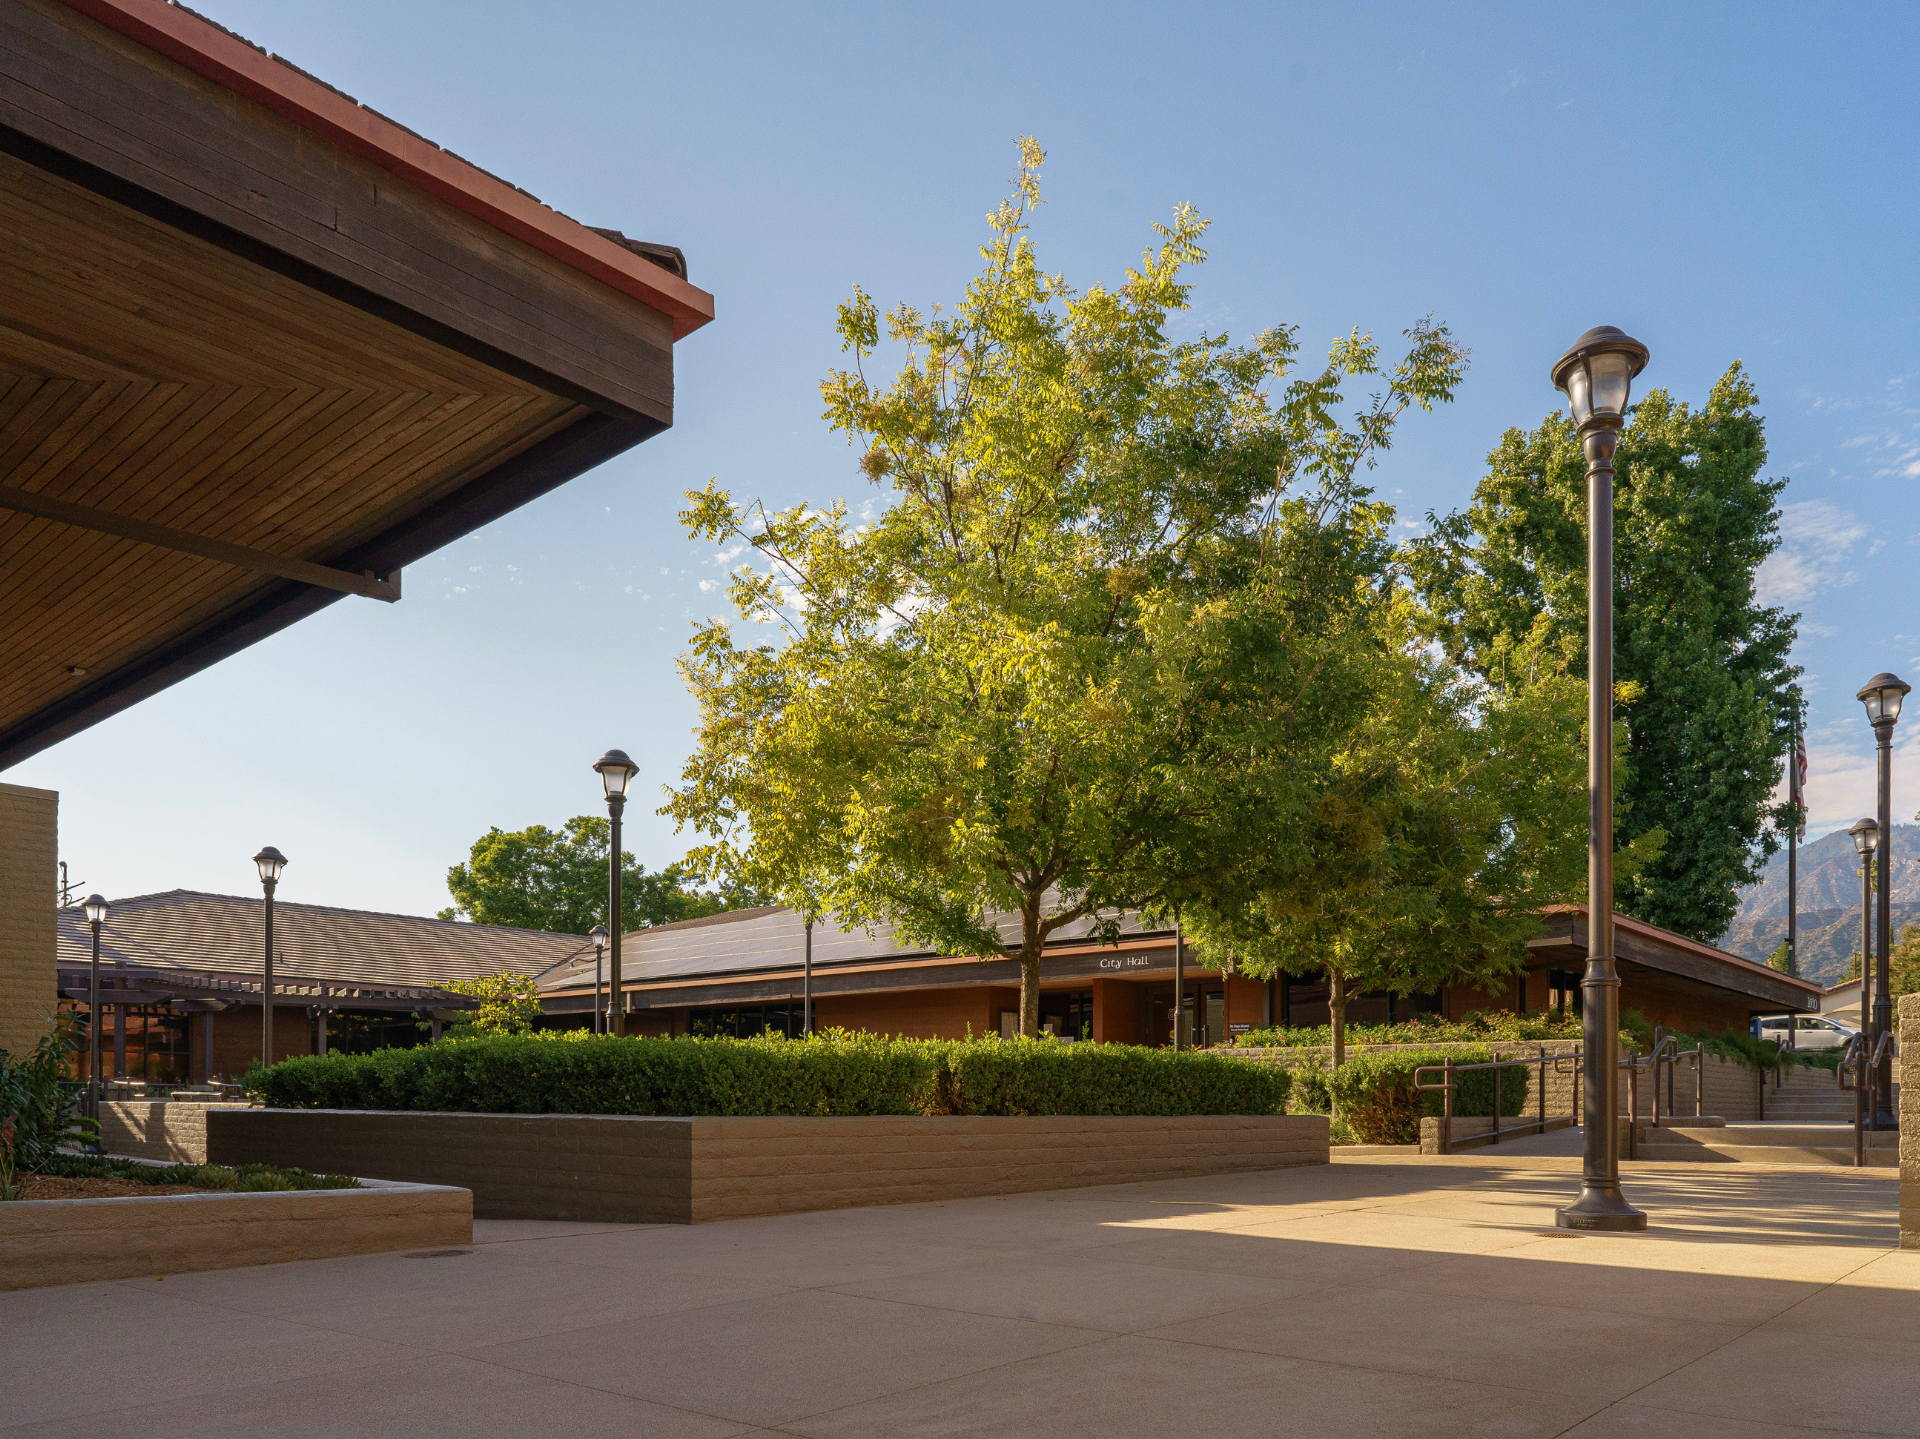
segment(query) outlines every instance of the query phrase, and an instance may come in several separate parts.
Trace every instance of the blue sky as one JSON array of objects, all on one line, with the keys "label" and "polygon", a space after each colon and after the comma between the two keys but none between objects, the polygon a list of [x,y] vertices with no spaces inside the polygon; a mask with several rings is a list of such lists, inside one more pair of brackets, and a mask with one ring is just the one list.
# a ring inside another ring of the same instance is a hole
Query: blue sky
[{"label": "blue sky", "polygon": [[[1784,547],[1762,576],[1771,599],[1803,612],[1815,834],[1871,811],[1871,738],[1852,692],[1875,671],[1920,672],[1920,278],[1910,58],[1920,46],[1920,9],[1904,6],[1539,6],[689,5],[195,1],[214,18],[584,221],[683,246],[720,318],[679,346],[673,430],[411,568],[399,606],[353,599],[5,773],[5,780],[62,791],[62,850],[76,880],[115,896],[175,887],[248,892],[255,848],[273,842],[289,855],[285,898],[423,914],[447,903],[443,875],[486,827],[554,823],[597,806],[593,758],[617,744],[642,762],[629,845],[651,867],[680,856],[689,841],[649,812],[689,751],[695,714],[673,668],[694,619],[720,609],[716,555],[678,530],[682,492],[709,479],[778,505],[867,494],[847,452],[820,423],[816,383],[838,357],[832,311],[858,282],[883,303],[951,301],[964,283],[1025,131],[1050,153],[1036,234],[1044,263],[1080,284],[1119,276],[1179,201],[1215,220],[1190,322],[1237,336],[1292,322],[1311,354],[1356,325],[1386,339],[1433,311],[1473,350],[1473,370],[1456,405],[1410,421],[1375,480],[1408,524],[1465,502],[1503,428],[1536,423],[1555,403],[1547,366],[1589,325],[1617,323],[1652,346],[1651,384],[1696,404],[1734,358],[1751,367],[1769,423],[1770,474],[1786,477]],[[1920,714],[1896,753],[1896,817],[1920,810]]]}]

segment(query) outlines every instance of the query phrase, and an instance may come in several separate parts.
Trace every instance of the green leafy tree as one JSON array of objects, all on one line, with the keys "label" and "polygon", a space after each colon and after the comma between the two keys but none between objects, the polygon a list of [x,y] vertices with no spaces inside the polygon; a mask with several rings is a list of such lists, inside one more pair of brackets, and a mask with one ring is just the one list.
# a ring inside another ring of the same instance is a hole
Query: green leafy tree
[{"label": "green leafy tree", "polygon": [[[1307,876],[1271,868],[1263,853],[1249,853],[1244,874],[1220,886],[1194,910],[1203,952],[1254,977],[1324,975],[1328,985],[1334,1065],[1345,1062],[1346,1006],[1363,992],[1417,993],[1456,983],[1487,990],[1524,968],[1540,909],[1576,898],[1585,880],[1584,686],[1545,642],[1543,625],[1519,648],[1502,645],[1491,660],[1489,682],[1477,685],[1422,650],[1403,606],[1385,614],[1405,627],[1389,652],[1399,680],[1373,712],[1354,716],[1354,740],[1339,760],[1340,783],[1327,789],[1313,817],[1312,864]],[[1650,844],[1618,857],[1629,872],[1645,863]]]},{"label": "green leafy tree", "polygon": [[[1767,452],[1755,393],[1741,365],[1732,366],[1698,412],[1656,389],[1635,406],[1619,450],[1615,513],[1616,677],[1640,688],[1631,717],[1630,767],[1617,822],[1620,841],[1663,835],[1662,853],[1617,887],[1617,903],[1634,916],[1704,941],[1722,934],[1789,816],[1771,802],[1794,708],[1790,682],[1801,672],[1787,661],[1797,617],[1757,603],[1754,572],[1778,543],[1776,502],[1785,482],[1760,478]],[[1585,664],[1585,464],[1575,431],[1564,415],[1554,414],[1536,430],[1506,432],[1468,510],[1432,520],[1432,533],[1409,548],[1413,577],[1429,613],[1430,632],[1457,662],[1485,674],[1499,640],[1523,637],[1542,618]]]},{"label": "green leafy tree", "polygon": [[473,997],[480,1001],[479,1008],[463,1016],[452,1025],[453,1037],[529,1034],[541,1013],[536,982],[531,978],[521,973],[505,972],[475,980],[449,982],[443,987],[452,993]]},{"label": "green leafy tree", "polygon": [[1920,992],[1920,924],[1910,924],[1902,932],[1890,952],[1889,980],[1891,994],[1896,1000],[1903,995]]},{"label": "green leafy tree", "polygon": [[[456,905],[440,912],[442,919],[465,918],[480,923],[580,935],[606,919],[610,822],[604,816],[576,816],[556,830],[538,824],[512,833],[493,828],[474,843],[467,861],[449,868],[448,887]],[[765,894],[737,881],[710,889],[697,888],[684,864],[671,864],[652,874],[622,851],[622,932],[771,902]]]},{"label": "green leafy tree", "polygon": [[1764,963],[1771,969],[1786,974],[1793,974],[1792,956],[1787,942],[1783,939]]},{"label": "green leafy tree", "polygon": [[[1021,965],[1021,1032],[1037,1034],[1042,955],[1048,937],[1081,920],[1110,935],[1122,906],[1180,907],[1251,845],[1305,864],[1304,827],[1352,723],[1387,677],[1374,663],[1388,514],[1357,482],[1408,407],[1450,399],[1466,359],[1441,326],[1415,326],[1406,358],[1389,367],[1359,334],[1337,343],[1326,367],[1295,377],[1295,332],[1275,328],[1238,347],[1223,337],[1170,338],[1207,225],[1186,206],[1121,284],[1078,291],[1040,269],[1026,231],[1043,157],[1029,139],[1012,195],[992,216],[984,267],[950,315],[899,307],[884,319],[864,292],[840,309],[839,332],[854,365],[823,383],[827,421],[860,451],[859,469],[888,497],[857,523],[843,504],[767,514],[710,485],[684,516],[692,533],[751,545],[767,566],[737,571],[730,596],[742,619],[786,626],[784,642],[743,645],[719,618],[699,631],[682,669],[703,711],[699,744],[666,811],[707,838],[689,857],[707,873],[740,873],[809,910],[894,929],[949,954],[999,955],[1011,937]],[[867,379],[884,331],[904,356],[890,384]],[[1380,389],[1345,423],[1341,383],[1360,378]]]}]

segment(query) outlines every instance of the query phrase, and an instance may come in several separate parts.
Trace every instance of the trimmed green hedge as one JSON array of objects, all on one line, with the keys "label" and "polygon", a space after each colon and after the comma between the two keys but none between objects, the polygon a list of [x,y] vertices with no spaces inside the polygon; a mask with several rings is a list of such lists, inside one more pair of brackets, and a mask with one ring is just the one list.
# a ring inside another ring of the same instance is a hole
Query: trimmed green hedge
[{"label": "trimmed green hedge", "polygon": [[535,1036],[491,1037],[361,1054],[299,1057],[248,1073],[246,1087],[274,1107],[525,1113],[718,1116],[1267,1114],[1284,1112],[1290,1079],[1285,1071],[1226,1057],[1119,1046],[1017,1040],[919,1041],[834,1031],[805,1039],[670,1039],[597,1037],[563,1043]]},{"label": "trimmed green hedge", "polygon": [[1213,1055],[1110,1044],[988,1040],[945,1045],[945,1062],[951,1078],[952,1113],[986,1115],[1145,1115],[1276,1114],[1285,1112],[1291,1076],[1283,1069]]},{"label": "trimmed green hedge", "polygon": [[[1415,1070],[1450,1059],[1457,1065],[1488,1062],[1495,1057],[1489,1048],[1457,1050],[1403,1050],[1360,1054],[1324,1076],[1325,1087],[1340,1115],[1346,1119],[1362,1142],[1382,1144],[1418,1143],[1421,1118],[1442,1113],[1442,1092],[1415,1090]],[[1453,1109],[1455,1116],[1487,1116],[1492,1112],[1495,1070],[1481,1070],[1457,1075]],[[1500,1068],[1500,1114],[1517,1116],[1526,1104],[1531,1070],[1525,1064],[1506,1064]],[[1437,1074],[1428,1081],[1438,1083]]]}]

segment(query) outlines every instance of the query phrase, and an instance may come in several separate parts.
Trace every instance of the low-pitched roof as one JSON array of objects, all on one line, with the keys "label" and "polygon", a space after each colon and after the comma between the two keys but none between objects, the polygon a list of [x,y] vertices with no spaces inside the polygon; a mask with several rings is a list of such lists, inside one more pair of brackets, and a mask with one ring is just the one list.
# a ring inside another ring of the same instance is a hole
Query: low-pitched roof
[{"label": "low-pitched roof", "polygon": [[[581,936],[277,901],[274,908],[275,983],[307,981],[343,985],[436,987],[512,971],[535,976],[591,947]],[[102,964],[237,976],[259,976],[263,969],[263,899],[176,890],[113,901],[102,934]],[[80,908],[58,911],[58,963],[64,968],[91,962],[91,931]]]},{"label": "low-pitched roof", "polygon": [[[723,977],[797,968],[804,962],[807,925],[799,912],[783,905],[730,912],[633,931],[622,936],[622,985],[646,984],[685,978]],[[912,960],[941,956],[939,949],[902,942],[889,924],[876,925],[872,931],[842,926],[823,918],[813,925],[813,963],[818,968],[849,964]],[[595,957],[590,949],[548,975],[540,984],[544,993],[591,987],[595,980]],[[1085,942],[1096,923],[1084,918],[1053,932],[1048,947]],[[995,915],[993,922],[1007,948],[1018,947],[1021,923],[1018,914]],[[1136,914],[1123,916],[1123,928],[1131,938],[1142,933]]]}]

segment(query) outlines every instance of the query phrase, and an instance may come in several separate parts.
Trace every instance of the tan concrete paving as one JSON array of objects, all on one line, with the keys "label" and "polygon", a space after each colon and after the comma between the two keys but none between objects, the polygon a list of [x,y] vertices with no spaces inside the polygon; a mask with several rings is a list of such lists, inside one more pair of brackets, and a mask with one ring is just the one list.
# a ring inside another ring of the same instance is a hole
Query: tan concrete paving
[{"label": "tan concrete paving", "polygon": [[0,1437],[159,1432],[180,1436],[690,1436],[1166,1436],[1575,1436],[1920,1434],[1920,1254],[1896,1250],[1896,1181],[1884,1172],[1685,1164],[1622,1166],[1630,1196],[1654,1217],[1646,1235],[1573,1235],[1552,1228],[1552,1210],[1576,1191],[1578,1158],[1501,1149],[1448,1158],[1347,1154],[1320,1168],[676,1227],[481,1221],[464,1253],[369,1256],[0,1294]]}]

